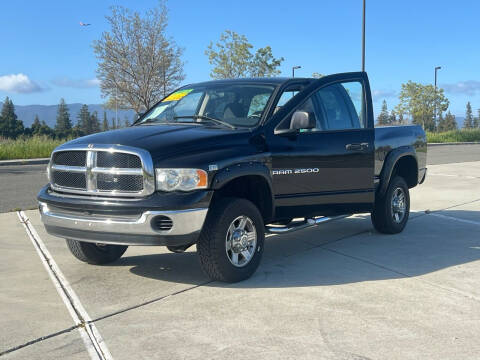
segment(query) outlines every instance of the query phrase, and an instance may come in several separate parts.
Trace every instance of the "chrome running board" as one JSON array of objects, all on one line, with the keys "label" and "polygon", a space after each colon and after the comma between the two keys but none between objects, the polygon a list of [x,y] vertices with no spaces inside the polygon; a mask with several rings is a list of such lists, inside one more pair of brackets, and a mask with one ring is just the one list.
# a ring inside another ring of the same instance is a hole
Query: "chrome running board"
[{"label": "chrome running board", "polygon": [[304,221],[296,223],[292,222],[285,226],[270,225],[266,225],[265,228],[266,233],[273,234],[283,234],[292,232],[300,230],[311,227],[317,226],[321,224],[345,218],[351,216],[350,214],[346,215],[343,215],[331,217],[319,217],[307,219]]}]

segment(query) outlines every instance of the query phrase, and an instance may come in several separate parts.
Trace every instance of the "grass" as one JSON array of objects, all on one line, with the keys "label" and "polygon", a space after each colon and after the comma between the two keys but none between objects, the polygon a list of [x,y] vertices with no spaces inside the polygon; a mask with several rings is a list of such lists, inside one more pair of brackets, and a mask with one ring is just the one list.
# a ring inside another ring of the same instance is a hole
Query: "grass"
[{"label": "grass", "polygon": [[455,130],[444,132],[439,133],[435,133],[427,132],[427,143],[439,143],[462,142],[475,142],[480,141],[480,129],[462,129],[460,130]]},{"label": "grass", "polygon": [[53,149],[67,140],[55,140],[45,136],[36,136],[29,138],[22,138],[14,140],[4,139],[0,139],[0,160],[26,159],[39,158],[45,158],[49,157]]}]

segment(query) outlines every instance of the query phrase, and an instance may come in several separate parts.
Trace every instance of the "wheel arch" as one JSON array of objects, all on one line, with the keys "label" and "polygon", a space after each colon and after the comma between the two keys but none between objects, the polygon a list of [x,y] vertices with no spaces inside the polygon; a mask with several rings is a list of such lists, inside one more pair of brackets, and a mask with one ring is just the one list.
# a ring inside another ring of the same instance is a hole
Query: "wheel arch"
[{"label": "wheel arch", "polygon": [[418,162],[415,150],[412,146],[405,146],[391,151],[384,162],[383,168],[380,177],[380,186],[378,192],[380,195],[384,195],[388,187],[388,185],[393,176],[398,175],[402,176],[405,180],[409,188],[415,187],[418,183]]},{"label": "wheel arch", "polygon": [[260,163],[251,162],[249,163],[242,163],[227,167],[218,172],[214,177],[212,187],[214,191],[212,202],[217,198],[222,197],[238,197],[247,199],[256,205],[261,213],[266,224],[274,218],[274,201],[270,173],[269,169],[264,164]]}]

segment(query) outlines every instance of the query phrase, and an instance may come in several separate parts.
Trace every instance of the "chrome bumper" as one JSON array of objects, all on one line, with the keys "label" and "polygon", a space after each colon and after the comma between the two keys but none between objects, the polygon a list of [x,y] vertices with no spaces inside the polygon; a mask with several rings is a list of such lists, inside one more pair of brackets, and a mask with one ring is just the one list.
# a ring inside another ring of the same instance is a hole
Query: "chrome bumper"
[{"label": "chrome bumper", "polygon": [[[170,211],[147,211],[139,215],[92,215],[50,207],[47,203],[40,202],[39,207],[42,221],[48,233],[56,236],[90,242],[100,242],[110,244],[135,245],[172,245],[182,243],[195,242],[203,226],[208,210],[207,208]],[[157,230],[151,224],[155,216],[168,216],[172,221],[172,227],[168,230]],[[174,241],[169,242],[168,237]]]}]

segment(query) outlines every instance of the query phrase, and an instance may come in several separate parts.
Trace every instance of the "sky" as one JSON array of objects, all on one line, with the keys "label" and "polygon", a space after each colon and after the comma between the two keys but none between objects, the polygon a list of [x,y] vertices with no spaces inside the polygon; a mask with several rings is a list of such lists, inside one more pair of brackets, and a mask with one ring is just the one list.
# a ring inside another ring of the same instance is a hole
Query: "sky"
[{"label": "sky", "polygon": [[[186,83],[208,80],[211,67],[204,53],[209,43],[218,39],[222,31],[229,29],[245,35],[255,48],[271,45],[274,56],[285,58],[280,69],[282,76],[290,76],[292,66],[301,65],[295,75],[309,77],[314,72],[325,74],[361,70],[361,44],[362,0],[321,0],[303,1],[265,0],[219,1],[170,0],[168,33],[184,50]],[[478,20],[480,1],[472,0],[405,0],[399,1],[367,0],[366,33],[366,70],[369,76],[377,116],[383,99],[387,101],[390,110],[396,104],[401,85],[409,80],[426,84],[434,82],[434,67],[439,65],[438,83],[446,92],[452,113],[464,117],[466,101],[470,101],[475,112],[480,108],[480,26]],[[156,5],[156,0],[118,1],[96,0],[69,1],[61,0],[18,0],[2,2],[0,14],[1,53],[0,60],[0,99],[8,96],[18,105],[42,104],[46,105],[57,104],[62,96],[69,103],[103,103],[96,75],[97,60],[92,50],[92,42],[100,37],[101,33],[109,30],[105,17],[111,5],[121,5],[140,12]],[[88,27],[81,27],[78,22],[91,23]]]}]

